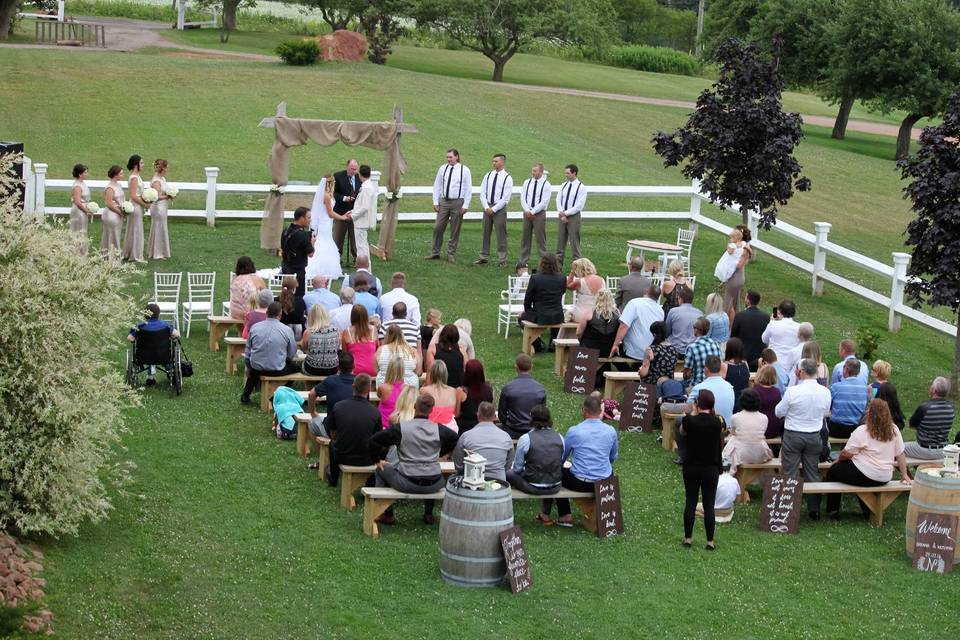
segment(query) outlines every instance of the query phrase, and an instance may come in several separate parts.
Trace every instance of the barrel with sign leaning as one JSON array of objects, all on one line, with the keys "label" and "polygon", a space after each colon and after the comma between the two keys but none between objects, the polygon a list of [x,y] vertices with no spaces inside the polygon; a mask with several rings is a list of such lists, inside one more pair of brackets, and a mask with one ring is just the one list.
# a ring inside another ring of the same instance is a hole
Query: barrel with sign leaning
[{"label": "barrel with sign leaning", "polygon": [[[912,557],[915,545],[916,529],[919,512],[939,513],[960,516],[960,478],[944,478],[924,473],[922,469],[918,469],[915,475],[910,494],[906,518],[906,553]],[[954,561],[960,563],[960,544],[955,548]],[[941,465],[937,464],[931,468],[942,469]]]},{"label": "barrel with sign leaning", "polygon": [[462,476],[454,476],[448,482],[441,512],[439,529],[440,569],[443,579],[452,585],[472,587],[491,587],[500,584],[506,576],[506,566],[499,538],[499,533],[513,526],[512,488],[502,482],[496,490],[472,490],[461,485]]}]

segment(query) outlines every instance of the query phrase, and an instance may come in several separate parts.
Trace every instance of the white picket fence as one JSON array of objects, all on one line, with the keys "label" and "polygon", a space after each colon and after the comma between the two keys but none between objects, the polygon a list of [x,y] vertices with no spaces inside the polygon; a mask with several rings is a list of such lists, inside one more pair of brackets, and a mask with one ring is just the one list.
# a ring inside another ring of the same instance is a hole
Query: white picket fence
[{"label": "white picket fence", "polygon": [[[812,247],[812,262],[798,257],[759,237],[756,214],[751,214],[749,223],[753,236],[753,247],[811,275],[812,294],[821,295],[826,282],[886,308],[888,312],[888,327],[891,332],[899,331],[902,317],[907,317],[947,335],[956,336],[957,327],[904,304],[904,290],[910,255],[899,251],[891,254],[892,264],[886,264],[829,241],[830,222],[814,222],[814,234],[779,220],[771,231]],[[676,211],[585,211],[582,216],[589,219],[664,220],[686,221],[692,228],[703,226],[727,235],[732,226],[701,214],[701,203],[710,201],[709,196],[701,191],[699,183],[695,181],[689,186],[590,186],[590,195],[647,198],[669,197],[687,199],[688,209]],[[261,219],[263,210],[226,210],[217,208],[217,194],[268,194],[269,184],[218,183],[219,167],[205,167],[206,182],[170,182],[179,188],[180,194],[201,193],[205,195],[205,209],[170,209],[170,217],[205,218],[209,226],[214,226],[217,219]],[[70,191],[73,179],[50,179],[46,177],[47,165],[26,160],[24,166],[26,185],[26,210],[39,218],[70,213],[68,207],[46,207],[46,193],[52,191]],[[890,281],[889,294],[875,291],[827,269],[827,256],[845,260],[859,268]],[[399,222],[433,221],[436,214],[429,212],[400,212]],[[403,196],[431,196],[431,186],[403,186]],[[311,185],[287,185],[286,194],[312,195],[317,187]],[[105,188],[107,180],[91,180],[87,182],[93,191]],[[379,186],[380,172],[374,171],[372,177],[380,195],[387,190]],[[508,211],[508,219],[522,219],[522,211]],[[466,215],[466,220],[481,220],[481,214],[474,211]],[[556,211],[547,213],[549,218],[556,218]],[[519,196],[520,188],[515,186],[514,195]],[[474,188],[474,197],[478,196],[479,188]],[[555,184],[554,193],[561,186]],[[292,219],[292,211],[285,214]]]}]

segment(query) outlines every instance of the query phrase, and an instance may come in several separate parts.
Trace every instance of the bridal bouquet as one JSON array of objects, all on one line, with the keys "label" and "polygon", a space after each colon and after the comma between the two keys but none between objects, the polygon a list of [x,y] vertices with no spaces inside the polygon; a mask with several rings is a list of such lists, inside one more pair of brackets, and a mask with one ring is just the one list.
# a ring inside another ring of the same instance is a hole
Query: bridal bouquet
[{"label": "bridal bouquet", "polygon": [[388,191],[385,196],[385,200],[388,202],[392,202],[399,201],[402,197],[402,192],[398,189],[397,191],[393,192]]},{"label": "bridal bouquet", "polygon": [[177,197],[179,193],[179,189],[175,185],[169,184],[165,187],[164,192],[168,197],[173,198]]},{"label": "bridal bouquet", "polygon": [[141,196],[144,201],[148,203],[152,203],[157,201],[159,197],[159,194],[157,190],[151,187],[144,188]]},{"label": "bridal bouquet", "polygon": [[100,206],[95,202],[91,201],[86,204],[86,210],[88,214],[93,215],[99,212]]},{"label": "bridal bouquet", "polygon": [[270,192],[271,194],[282,195],[284,192],[284,187],[276,184],[272,184],[270,188]]},{"label": "bridal bouquet", "polygon": [[130,201],[124,201],[121,206],[121,211],[125,214],[132,214],[134,211],[134,204]]}]

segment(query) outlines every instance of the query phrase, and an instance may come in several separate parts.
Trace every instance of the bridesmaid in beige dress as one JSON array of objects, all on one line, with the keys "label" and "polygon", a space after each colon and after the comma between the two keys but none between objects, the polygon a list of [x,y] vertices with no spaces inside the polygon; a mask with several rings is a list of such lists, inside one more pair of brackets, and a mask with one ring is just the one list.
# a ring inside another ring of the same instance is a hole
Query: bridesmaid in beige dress
[{"label": "bridesmaid in beige dress", "polygon": [[89,206],[91,197],[90,190],[86,182],[88,175],[88,166],[81,164],[76,164],[73,169],[72,174],[75,180],[71,192],[70,229],[77,237],[80,255],[88,255],[89,239],[87,233],[90,215]]},{"label": "bridesmaid in beige dress", "polygon": [[149,235],[147,243],[147,255],[149,259],[164,260],[171,256],[167,223],[169,203],[172,198],[166,192],[167,187],[166,178],[168,171],[168,162],[164,159],[157,159],[154,163],[154,175],[151,181],[151,187],[158,192],[158,200],[150,205],[150,213],[151,219]]},{"label": "bridesmaid in beige dress", "polygon": [[142,198],[144,186],[141,174],[144,164],[142,157],[136,154],[131,156],[127,164],[127,168],[130,172],[128,182],[128,192],[134,208],[134,212],[127,216],[124,235],[123,260],[145,263],[144,256],[144,239],[143,220],[144,214],[150,207]]},{"label": "bridesmaid in beige dress", "polygon": [[102,212],[102,236],[100,248],[103,255],[107,256],[119,254],[121,250],[120,235],[121,222],[125,215],[122,208],[124,201],[124,195],[122,183],[123,175],[123,169],[118,165],[112,165],[108,171],[107,175],[110,180],[104,192],[104,208]]}]

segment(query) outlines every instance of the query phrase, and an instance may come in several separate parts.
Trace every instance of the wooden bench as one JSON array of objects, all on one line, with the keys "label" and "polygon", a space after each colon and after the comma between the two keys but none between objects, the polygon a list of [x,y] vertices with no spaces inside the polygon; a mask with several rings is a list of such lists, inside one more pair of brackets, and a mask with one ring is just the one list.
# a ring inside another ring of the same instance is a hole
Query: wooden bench
[{"label": "wooden bench", "polygon": [[604,393],[603,397],[606,399],[614,399],[622,391],[627,381],[638,381],[642,379],[637,371],[608,371],[604,373]]},{"label": "wooden bench", "polygon": [[558,337],[569,337],[564,334],[564,330],[568,330],[576,331],[577,323],[561,323],[542,325],[530,321],[522,320],[523,331],[521,352],[530,356],[534,355],[533,343],[539,338],[546,329],[551,329],[556,328],[560,330]]},{"label": "wooden bench", "polygon": [[228,336],[223,339],[226,345],[226,373],[232,375],[237,372],[237,362],[243,362],[246,343],[246,339],[241,337]]},{"label": "wooden bench", "polygon": [[[845,445],[849,441],[845,438],[839,438],[829,437],[829,444],[834,445]],[[769,445],[782,445],[782,438],[767,438],[766,441]]]},{"label": "wooden bench", "polygon": [[226,335],[229,330],[234,329],[241,330],[244,324],[244,320],[234,318],[227,316],[207,316],[209,326],[209,330],[208,345],[210,350],[217,351],[220,349],[219,341]]},{"label": "wooden bench", "polygon": [[565,375],[566,362],[570,348],[579,346],[579,340],[576,338],[563,338],[557,337],[552,343],[555,348],[555,359],[554,370],[555,374],[561,377]]},{"label": "wooden bench", "polygon": [[[311,450],[316,447],[313,434],[309,431],[309,426],[312,418],[309,412],[302,412],[294,415],[297,426],[297,453],[301,456],[306,457],[311,455]],[[325,418],[325,414],[317,414],[321,420]]]},{"label": "wooden bench", "polygon": [[816,482],[804,483],[802,491],[805,494],[854,494],[864,502],[870,511],[870,523],[876,527],[881,527],[883,523],[883,516],[885,511],[898,495],[911,491],[911,486],[903,483],[898,480],[894,480],[884,485],[872,487],[860,487],[837,482]]},{"label": "wooden bench", "polygon": [[[352,511],[358,506],[355,497],[356,492],[365,485],[369,477],[375,473],[376,465],[363,466],[339,465],[340,473],[340,503],[342,507]],[[450,461],[440,461],[441,474],[448,476],[455,473],[454,463]]]},{"label": "wooden bench", "polygon": [[271,411],[271,399],[276,390],[288,383],[295,382],[302,382],[307,383],[311,386],[324,380],[325,376],[312,375],[301,373],[294,373],[282,376],[261,376],[260,407],[262,411]]},{"label": "wooden bench", "polygon": [[[365,487],[360,490],[364,497],[363,522],[363,533],[374,538],[379,538],[379,527],[376,521],[389,507],[399,500],[443,500],[445,494],[444,490],[428,494],[413,494],[403,493],[388,487]],[[567,498],[573,501],[579,507],[583,514],[583,526],[595,534],[597,530],[596,515],[596,507],[593,493],[583,492],[577,492],[565,489],[559,490],[556,494],[546,495],[534,495],[521,492],[513,488],[512,495],[513,500],[541,500],[545,498]]]}]

